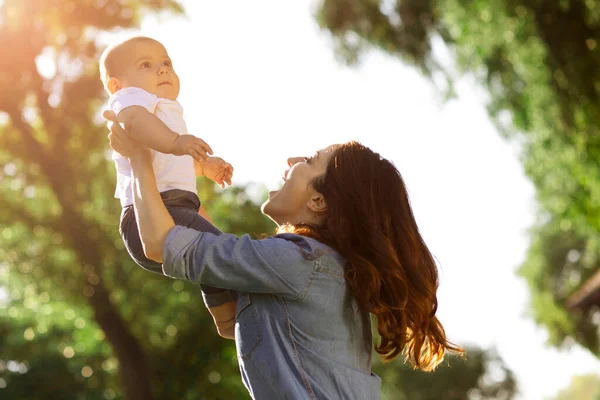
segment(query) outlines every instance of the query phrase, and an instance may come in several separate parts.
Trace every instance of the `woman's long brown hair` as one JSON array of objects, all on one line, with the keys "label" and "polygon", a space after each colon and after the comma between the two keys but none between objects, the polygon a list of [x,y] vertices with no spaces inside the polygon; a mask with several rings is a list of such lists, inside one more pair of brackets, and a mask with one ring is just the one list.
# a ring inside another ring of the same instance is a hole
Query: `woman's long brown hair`
[{"label": "woman's long brown hair", "polygon": [[325,173],[313,182],[314,189],[323,194],[327,204],[326,219],[322,227],[297,226],[290,229],[296,233],[315,237],[331,246],[345,258],[345,279],[358,304],[376,316],[381,342],[374,347],[384,360],[391,360],[403,353],[408,361],[416,368],[427,371],[433,370],[441,362],[446,351],[464,354],[464,350],[448,341],[441,323],[435,315],[437,308],[438,271],[432,255],[420,235],[409,201],[407,190],[400,174],[393,164],[357,141],[335,146]]}]

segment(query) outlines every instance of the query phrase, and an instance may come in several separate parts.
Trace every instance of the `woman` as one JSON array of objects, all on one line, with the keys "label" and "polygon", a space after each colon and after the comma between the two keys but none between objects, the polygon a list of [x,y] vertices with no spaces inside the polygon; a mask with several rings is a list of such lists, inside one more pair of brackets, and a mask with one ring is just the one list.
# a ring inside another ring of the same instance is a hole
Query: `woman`
[{"label": "woman", "polygon": [[238,292],[235,320],[235,338],[243,380],[252,397],[258,399],[379,399],[380,379],[371,372],[372,340],[370,314],[375,315],[381,340],[374,348],[387,361],[403,353],[414,368],[430,371],[440,363],[446,351],[463,353],[462,349],[447,340],[442,326],[436,317],[438,277],[435,263],[418,230],[402,178],[392,163],[356,142],[330,146],[309,158],[290,158],[281,190],[270,193],[261,211],[279,225],[279,234],[259,241],[227,234],[218,236],[175,225],[163,204],[156,188],[149,153],[126,137],[117,123],[109,136],[114,149],[130,159],[135,181],[134,204],[146,255],[163,264],[164,275]]}]

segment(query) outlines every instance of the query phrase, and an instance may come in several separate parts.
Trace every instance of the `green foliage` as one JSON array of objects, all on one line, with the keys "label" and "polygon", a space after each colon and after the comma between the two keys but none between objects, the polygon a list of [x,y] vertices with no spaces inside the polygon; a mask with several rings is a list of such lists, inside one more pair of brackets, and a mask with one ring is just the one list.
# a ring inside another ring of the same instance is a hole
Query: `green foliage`
[{"label": "green foliage", "polygon": [[[136,266],[127,255],[118,233],[120,205],[114,197],[115,171],[108,152],[105,124],[97,117],[105,96],[98,78],[97,62],[100,52],[93,39],[98,31],[135,26],[144,12],[160,10],[183,11],[176,0],[118,1],[4,0],[0,7],[0,193],[0,397],[8,399],[205,399],[240,399],[248,396],[240,380],[234,344],[218,337],[197,286],[150,273]],[[234,187],[217,194],[214,186],[202,181],[200,197],[218,227],[227,232],[259,235],[273,232],[274,225],[261,214],[250,188]],[[56,67],[40,71],[38,61],[45,60]],[[392,374],[396,367],[390,366],[381,370],[382,375]],[[486,367],[467,368],[472,377]],[[458,366],[442,373],[466,370]],[[463,391],[472,384],[456,387]]]},{"label": "green foliage", "polygon": [[571,400],[575,399],[580,400],[596,400],[600,399],[600,376],[592,374],[577,376],[573,377],[570,386],[562,390],[554,397],[547,400]]},{"label": "green foliage", "polygon": [[[220,339],[204,306],[198,287],[147,272],[136,266],[125,251],[118,232],[120,205],[114,197],[115,171],[108,150],[105,124],[97,117],[105,97],[97,72],[101,49],[96,47],[94,36],[100,30],[135,26],[144,12],[159,10],[183,11],[179,3],[172,0],[117,1],[9,0],[0,3],[0,226],[0,398],[57,399],[245,398],[246,391],[241,382],[233,342]],[[216,223],[232,233],[271,232],[272,226],[242,188],[230,188],[221,196],[215,196],[213,186],[203,183],[202,195]],[[40,56],[55,65],[56,71],[37,69]],[[235,210],[236,220],[229,224],[229,210]]]},{"label": "green foliage", "polygon": [[519,273],[527,279],[532,293],[532,310],[536,321],[548,329],[551,343],[559,345],[576,340],[600,357],[598,337],[599,319],[593,318],[598,306],[575,314],[566,309],[566,299],[598,269],[598,238],[600,230],[600,128],[597,123],[600,114],[600,4],[589,0],[403,0],[381,1],[359,0],[323,0],[317,16],[320,25],[331,32],[340,54],[356,61],[363,50],[375,47],[413,64],[430,76],[440,72],[451,77],[456,71],[440,67],[444,64],[432,50],[435,40],[442,39],[454,54],[458,72],[473,74],[490,93],[488,109],[500,132],[522,144],[524,169],[536,186],[539,209],[538,223],[532,231],[532,243],[528,256]]},{"label": "green foliage", "polygon": [[204,206],[210,211],[210,215],[216,226],[224,232],[249,233],[253,238],[258,238],[265,234],[275,234],[276,225],[259,211],[256,197],[262,199],[266,199],[267,195],[267,190],[263,187],[259,187],[257,192],[253,197],[249,194],[255,190],[254,186],[241,187],[233,186],[224,191],[215,192],[215,189],[219,190],[217,186],[213,184],[206,178],[201,178],[201,184],[199,190],[199,195],[202,200]]},{"label": "green foliage", "polygon": [[472,398],[484,400],[509,400],[515,398],[517,391],[517,383],[512,373],[494,351],[486,351],[472,347],[467,349],[467,359],[465,360],[452,356],[433,372],[424,372],[414,369],[398,360],[383,365],[378,361],[373,369],[382,379],[382,400],[466,400]]}]

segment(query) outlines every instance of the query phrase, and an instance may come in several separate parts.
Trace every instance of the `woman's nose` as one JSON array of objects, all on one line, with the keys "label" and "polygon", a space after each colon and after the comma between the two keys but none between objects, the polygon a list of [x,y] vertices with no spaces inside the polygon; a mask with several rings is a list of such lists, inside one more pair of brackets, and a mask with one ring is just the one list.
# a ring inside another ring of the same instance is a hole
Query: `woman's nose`
[{"label": "woman's nose", "polygon": [[292,158],[288,158],[287,162],[289,167],[291,167],[295,164],[304,160],[304,157],[290,157]]}]

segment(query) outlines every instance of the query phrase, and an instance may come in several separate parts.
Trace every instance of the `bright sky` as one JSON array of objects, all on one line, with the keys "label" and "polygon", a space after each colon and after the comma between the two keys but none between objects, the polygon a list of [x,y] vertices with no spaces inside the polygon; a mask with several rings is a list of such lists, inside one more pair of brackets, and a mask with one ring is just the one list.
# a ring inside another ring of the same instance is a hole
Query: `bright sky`
[{"label": "bright sky", "polygon": [[443,105],[431,84],[416,71],[397,60],[376,52],[369,55],[360,67],[349,68],[336,61],[327,35],[320,32],[312,16],[315,1],[264,0],[259,2],[184,0],[187,17],[146,18],[140,31],[130,32],[154,37],[166,45],[182,82],[180,101],[185,108],[188,129],[206,140],[216,152],[235,166],[234,184],[257,182],[278,189],[288,156],[308,155],[327,145],[352,139],[362,142],[393,161],[403,175],[408,186],[417,220],[427,243],[440,263],[442,271],[438,314],[450,337],[455,342],[496,348],[507,364],[516,374],[522,391],[521,400],[541,400],[569,384],[572,375],[600,371],[600,361],[578,347],[564,352],[544,346],[546,335],[527,318],[528,292],[524,281],[516,277],[514,271],[524,259],[528,243],[526,231],[534,219],[533,187],[524,175],[515,146],[502,139],[491,124],[485,110],[483,92],[467,79],[458,83],[459,98]]}]

